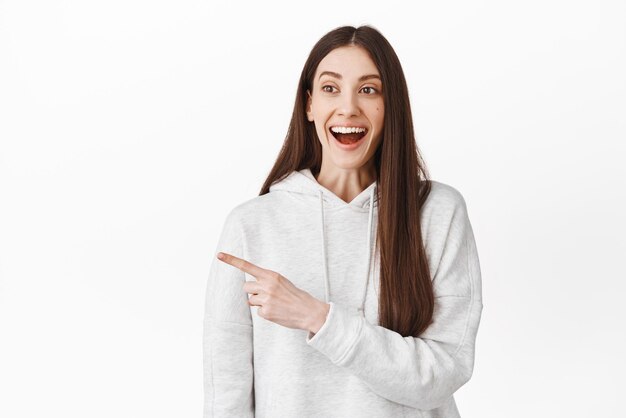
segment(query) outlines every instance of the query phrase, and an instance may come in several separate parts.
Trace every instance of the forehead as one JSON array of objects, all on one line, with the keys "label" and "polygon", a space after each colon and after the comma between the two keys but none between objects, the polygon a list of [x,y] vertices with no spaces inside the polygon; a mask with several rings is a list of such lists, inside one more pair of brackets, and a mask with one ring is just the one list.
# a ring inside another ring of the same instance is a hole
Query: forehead
[{"label": "forehead", "polygon": [[352,78],[356,79],[365,74],[375,74],[380,75],[373,61],[366,50],[358,46],[348,46],[336,48],[329,53],[320,61],[316,71],[315,78],[316,80],[323,71],[330,71],[338,73],[342,75],[343,79]]}]

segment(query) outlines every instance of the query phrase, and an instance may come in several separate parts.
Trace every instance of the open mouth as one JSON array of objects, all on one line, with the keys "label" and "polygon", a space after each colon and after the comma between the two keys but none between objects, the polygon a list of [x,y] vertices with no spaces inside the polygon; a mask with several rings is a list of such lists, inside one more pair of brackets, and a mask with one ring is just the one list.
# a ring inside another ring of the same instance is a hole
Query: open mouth
[{"label": "open mouth", "polygon": [[353,144],[359,141],[364,138],[368,131],[364,128],[357,132],[345,132],[345,133],[333,131],[333,128],[329,128],[329,131],[334,138],[341,143],[347,145]]}]

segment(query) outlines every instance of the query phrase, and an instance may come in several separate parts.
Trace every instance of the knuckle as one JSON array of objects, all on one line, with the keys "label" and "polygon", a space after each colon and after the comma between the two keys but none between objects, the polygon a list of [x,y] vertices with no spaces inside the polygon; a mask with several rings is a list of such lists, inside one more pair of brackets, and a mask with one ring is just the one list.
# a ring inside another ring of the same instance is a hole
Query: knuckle
[{"label": "knuckle", "polygon": [[278,286],[276,282],[273,282],[267,285],[267,287],[266,292],[268,296],[275,296],[278,289]]}]

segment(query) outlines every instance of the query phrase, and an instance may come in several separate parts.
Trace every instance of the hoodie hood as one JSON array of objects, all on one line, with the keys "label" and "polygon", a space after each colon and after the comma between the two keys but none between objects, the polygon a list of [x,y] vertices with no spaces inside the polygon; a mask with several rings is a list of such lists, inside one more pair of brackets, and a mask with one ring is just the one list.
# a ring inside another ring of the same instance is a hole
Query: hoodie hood
[{"label": "hoodie hood", "polygon": [[270,193],[282,191],[294,194],[318,208],[320,233],[320,251],[322,251],[324,266],[325,302],[329,303],[331,299],[329,289],[329,282],[325,219],[324,215],[325,211],[348,206],[352,209],[358,211],[368,212],[367,245],[367,251],[363,255],[363,263],[368,266],[364,282],[359,311],[363,315],[373,256],[375,240],[373,236],[374,216],[374,208],[378,206],[377,181],[373,182],[350,202],[346,202],[331,191],[318,183],[314,176],[309,168],[291,172],[287,177],[269,186]]}]

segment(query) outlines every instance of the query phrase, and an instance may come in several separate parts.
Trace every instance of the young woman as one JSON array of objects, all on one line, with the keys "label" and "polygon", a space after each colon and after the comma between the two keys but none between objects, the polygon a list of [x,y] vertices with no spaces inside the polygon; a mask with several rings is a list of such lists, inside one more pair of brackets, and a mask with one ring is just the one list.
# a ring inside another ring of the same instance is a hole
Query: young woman
[{"label": "young woman", "polygon": [[473,374],[475,342],[482,310],[481,274],[475,241],[464,198],[454,187],[429,179],[416,145],[406,82],[397,56],[387,40],[371,26],[343,27],[330,31],[313,47],[301,74],[292,119],[284,145],[258,196],[235,207],[227,216],[209,273],[204,324],[204,417],[460,417],[453,395]]}]

